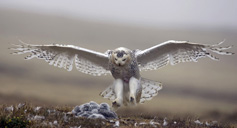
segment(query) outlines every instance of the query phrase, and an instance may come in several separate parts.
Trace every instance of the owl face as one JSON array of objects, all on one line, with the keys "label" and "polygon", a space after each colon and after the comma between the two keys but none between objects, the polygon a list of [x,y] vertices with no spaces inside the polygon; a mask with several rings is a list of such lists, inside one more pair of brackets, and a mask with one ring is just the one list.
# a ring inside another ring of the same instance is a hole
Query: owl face
[{"label": "owl face", "polygon": [[130,60],[130,54],[128,49],[124,48],[117,48],[117,50],[116,48],[112,54],[112,59],[114,60],[112,60],[114,63],[115,64],[118,66],[123,66],[129,62]]}]

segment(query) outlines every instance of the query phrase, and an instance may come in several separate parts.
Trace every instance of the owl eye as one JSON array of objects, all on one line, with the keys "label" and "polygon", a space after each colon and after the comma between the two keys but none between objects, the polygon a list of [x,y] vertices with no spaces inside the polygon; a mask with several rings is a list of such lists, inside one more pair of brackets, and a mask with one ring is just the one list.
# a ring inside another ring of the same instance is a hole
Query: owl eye
[{"label": "owl eye", "polygon": [[123,61],[127,60],[125,59],[121,60]]},{"label": "owl eye", "polygon": [[115,61],[117,61],[117,58],[115,58]]}]

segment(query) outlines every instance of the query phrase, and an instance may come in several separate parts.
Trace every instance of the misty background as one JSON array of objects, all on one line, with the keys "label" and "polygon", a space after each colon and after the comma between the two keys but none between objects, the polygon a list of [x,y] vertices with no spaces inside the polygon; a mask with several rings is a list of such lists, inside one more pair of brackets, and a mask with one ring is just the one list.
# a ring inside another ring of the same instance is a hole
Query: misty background
[{"label": "misty background", "polygon": [[[112,76],[107,76],[95,77],[79,72],[74,68],[71,72],[48,65],[45,61],[34,59],[27,61],[24,60],[24,55],[13,56],[8,48],[13,44],[18,44],[20,40],[32,44],[50,44],[54,43],[63,44],[70,44],[90,49],[101,52],[123,46],[132,49],[145,49],[168,40],[186,40],[198,43],[215,44],[220,42],[226,39],[224,46],[231,45],[235,46],[228,51],[237,53],[237,1],[233,0],[181,0],[177,1],[173,0],[165,1],[158,0],[144,1],[124,1],[126,0],[116,1],[105,0],[97,1],[89,0],[85,1],[79,0],[43,0],[39,1],[33,0],[0,0],[0,7],[0,104],[15,104],[27,101],[39,105],[78,105],[92,100],[99,103],[104,102],[111,103],[106,99],[101,98],[98,94],[113,82]],[[232,113],[237,111],[237,58],[236,54],[231,56],[221,56],[215,54],[221,61],[214,61],[208,58],[200,59],[198,63],[193,62],[187,63],[182,63],[175,66],[167,66],[159,70],[153,71],[142,72],[142,77],[158,81],[163,83],[163,88],[157,96],[150,101],[136,107],[132,107],[133,110],[144,110],[144,112],[164,112],[178,114],[183,114],[190,113],[198,115],[212,111],[217,111],[221,113]],[[121,111],[126,110],[128,108],[122,108]]]}]

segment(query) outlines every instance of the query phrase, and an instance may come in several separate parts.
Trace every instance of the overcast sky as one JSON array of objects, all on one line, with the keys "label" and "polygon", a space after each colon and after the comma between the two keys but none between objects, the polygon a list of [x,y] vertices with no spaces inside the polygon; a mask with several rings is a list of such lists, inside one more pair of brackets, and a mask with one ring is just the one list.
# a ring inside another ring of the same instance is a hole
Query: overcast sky
[{"label": "overcast sky", "polygon": [[105,22],[109,22],[122,23],[133,25],[155,26],[162,27],[199,27],[222,28],[227,28],[237,29],[237,0],[142,0],[99,0],[0,0],[0,8],[10,8],[24,10],[32,12],[51,14],[77,18],[81,18],[89,20]]}]

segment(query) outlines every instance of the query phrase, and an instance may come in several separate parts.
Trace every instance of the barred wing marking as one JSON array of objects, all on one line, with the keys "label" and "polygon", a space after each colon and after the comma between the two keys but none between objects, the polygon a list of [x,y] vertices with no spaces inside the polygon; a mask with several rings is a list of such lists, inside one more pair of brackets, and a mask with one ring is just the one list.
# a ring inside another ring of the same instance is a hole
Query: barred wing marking
[{"label": "barred wing marking", "polygon": [[34,58],[43,59],[51,65],[52,65],[56,66],[60,68],[64,68],[69,71],[71,71],[73,67],[74,61],[75,59],[75,65],[77,69],[78,70],[84,73],[96,76],[99,76],[103,74],[109,73],[108,66],[109,61],[108,56],[109,55],[105,54],[86,49],[78,47],[71,45],[61,45],[57,44],[43,45],[35,45],[27,44],[21,41],[22,44],[18,45],[13,45],[17,47],[9,49],[14,50],[18,50],[15,52],[11,54],[19,54],[30,53],[29,55],[24,58],[27,60]]},{"label": "barred wing marking", "polygon": [[196,63],[199,58],[208,57],[214,60],[218,60],[218,58],[212,55],[211,52],[213,52],[222,55],[231,55],[235,53],[228,52],[222,51],[225,50],[229,49],[233,46],[223,47],[218,46],[224,42],[224,41],[221,42],[215,45],[209,45],[203,44],[193,43],[186,41],[177,41],[171,40],[166,42],[165,42],[155,46],[142,51],[137,49],[136,54],[137,60],[140,66],[141,71],[142,70],[153,70],[158,69],[170,63],[172,65],[179,64],[177,63],[184,62],[188,62],[192,61]]},{"label": "barred wing marking", "polygon": [[[139,103],[143,103],[147,100],[150,100],[159,93],[157,92],[162,89],[162,84],[159,82],[154,81],[143,78],[142,77],[140,83],[142,87],[142,91],[141,98],[139,102]],[[100,97],[101,95],[102,97],[107,99],[111,101],[113,101],[117,98],[116,97],[115,93],[113,89],[113,85],[110,85],[110,86],[106,88],[103,92],[100,93]]]},{"label": "barred wing marking", "polygon": [[144,103],[146,100],[150,100],[155,96],[159,93],[157,92],[162,89],[162,84],[159,82],[154,81],[143,78],[141,78],[142,92],[141,96],[140,103]]},{"label": "barred wing marking", "polygon": [[115,91],[114,93],[113,85],[110,85],[110,86],[106,88],[103,92],[100,93],[100,97],[101,95],[102,97],[107,99],[111,101],[114,101],[116,98]]}]

